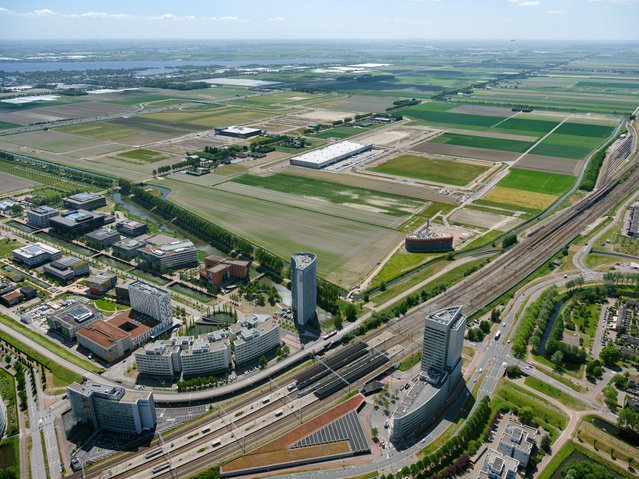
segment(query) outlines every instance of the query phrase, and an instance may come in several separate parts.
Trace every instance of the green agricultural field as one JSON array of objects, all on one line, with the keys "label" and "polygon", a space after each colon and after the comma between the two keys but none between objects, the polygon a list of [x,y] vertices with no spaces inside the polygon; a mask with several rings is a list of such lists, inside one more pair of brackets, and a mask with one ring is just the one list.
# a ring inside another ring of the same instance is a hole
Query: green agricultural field
[{"label": "green agricultural field", "polygon": [[127,126],[110,122],[92,122],[90,123],[83,123],[74,125],[64,126],[56,129],[56,131],[77,135],[87,136],[93,138],[103,140],[115,140],[131,136],[136,132]]},{"label": "green agricultural field", "polygon": [[591,81],[580,81],[574,85],[577,87],[581,87],[601,89],[639,89],[639,82],[632,83],[628,82],[623,82],[609,81],[605,82]]},{"label": "green agricultural field", "polygon": [[359,134],[364,133],[371,128],[358,128],[347,126],[341,126],[331,129],[325,130],[313,135],[316,138],[321,138],[325,139],[332,138],[337,138],[341,139],[350,137]]},{"label": "green agricultural field", "polygon": [[243,175],[232,180],[233,182],[255,187],[301,196],[322,198],[336,204],[350,204],[367,205],[382,210],[384,214],[402,217],[412,212],[421,205],[421,202],[408,197],[380,192],[368,189],[342,185],[323,180],[285,174],[277,174],[266,177]]},{"label": "green agricultural field", "polygon": [[137,160],[144,163],[150,163],[165,160],[168,158],[162,154],[158,152],[146,149],[138,149],[122,152],[117,153],[116,157],[126,159],[133,160]]},{"label": "green agricultural field", "polygon": [[410,155],[404,155],[391,159],[371,169],[373,171],[381,173],[449,184],[454,185],[463,186],[467,184],[489,169],[488,167],[477,164],[458,161],[433,159],[422,156]]},{"label": "green agricultural field", "polygon": [[[480,129],[489,128],[503,120],[502,117],[456,113],[434,110],[430,104],[426,104],[401,110],[403,115],[416,119],[425,124],[461,128]],[[456,105],[449,105],[452,108]]]},{"label": "green agricultural field", "polygon": [[204,109],[200,108],[187,109],[180,111],[168,111],[146,115],[141,118],[159,120],[168,124],[185,124],[207,128],[234,125],[248,123],[264,119],[276,115],[278,110],[266,110],[253,108],[227,107],[225,108]]},{"label": "green agricultural field", "polygon": [[566,122],[561,125],[554,133],[558,134],[599,138],[604,139],[611,135],[614,129],[612,126],[591,124],[572,123]]},{"label": "green agricultural field", "polygon": [[497,184],[503,187],[554,195],[560,195],[569,189],[573,184],[575,180],[574,176],[515,168],[511,168],[507,176]]},{"label": "green agricultural field", "polygon": [[0,121],[0,130],[5,129],[15,128],[21,126],[21,125],[11,123]]},{"label": "green agricultural field", "polygon": [[173,97],[163,95],[147,94],[136,94],[132,91],[130,92],[121,93],[122,97],[114,99],[109,100],[105,100],[105,103],[109,103],[123,105],[133,105],[152,102],[162,101],[174,99]]},{"label": "green agricultural field", "polygon": [[514,118],[510,118],[496,126],[494,129],[517,134],[545,134],[552,130],[559,122],[530,119],[515,117]]},{"label": "green agricultural field", "polygon": [[448,133],[444,133],[431,140],[432,142],[453,145],[497,150],[523,153],[531,147],[533,143],[515,140],[476,136]]}]

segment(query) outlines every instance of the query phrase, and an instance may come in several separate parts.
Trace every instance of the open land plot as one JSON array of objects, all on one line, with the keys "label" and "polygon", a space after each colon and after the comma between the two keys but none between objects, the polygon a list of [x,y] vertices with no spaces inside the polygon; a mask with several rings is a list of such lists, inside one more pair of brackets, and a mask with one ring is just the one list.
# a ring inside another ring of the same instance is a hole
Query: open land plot
[{"label": "open land plot", "polygon": [[500,214],[466,208],[459,209],[450,218],[453,222],[490,229],[492,228],[503,232],[508,231],[524,221],[515,217],[500,215]]},{"label": "open land plot", "polygon": [[559,196],[554,195],[529,191],[525,191],[513,188],[509,188],[500,186],[495,186],[483,199],[495,204],[501,205],[515,209],[518,207],[522,207],[530,209],[541,210],[545,209],[553,203]]},{"label": "open land plot", "polygon": [[282,173],[309,178],[315,178],[343,185],[364,188],[387,193],[410,197],[427,201],[433,201],[439,203],[454,204],[455,200],[449,196],[440,194],[436,189],[417,185],[404,184],[393,181],[386,181],[365,176],[331,172],[305,168],[287,167],[282,169]]},{"label": "open land plot", "polygon": [[170,180],[165,180],[157,184],[171,188],[170,200],[211,221],[254,242],[285,258],[295,251],[312,251],[318,254],[318,272],[329,280],[346,287],[352,286],[364,277],[404,236],[400,233],[390,229],[285,205],[278,204],[206,187]]},{"label": "open land plot", "polygon": [[311,136],[318,138],[326,139],[331,138],[335,138],[342,139],[351,137],[356,135],[365,133],[376,126],[373,126],[365,128],[344,126],[337,127],[322,131]]},{"label": "open land plot", "polygon": [[477,148],[466,146],[458,146],[449,144],[426,141],[410,147],[412,151],[448,156],[475,159],[497,162],[503,161],[506,162],[516,160],[520,155],[519,153],[500,150],[496,150],[481,148]]},{"label": "open land plot", "polygon": [[249,123],[275,116],[278,112],[271,110],[265,110],[254,108],[227,107],[210,110],[193,110],[171,111],[146,115],[142,118],[157,120],[171,124],[176,123],[209,128]]},{"label": "open land plot", "polygon": [[511,109],[496,107],[486,106],[467,104],[463,104],[447,110],[451,113],[464,114],[481,115],[497,117],[507,118],[515,114]]},{"label": "open land plot", "polygon": [[430,140],[432,142],[452,145],[495,150],[499,150],[522,153],[526,151],[531,147],[533,143],[514,140],[466,135],[445,133]]},{"label": "open land plot", "polygon": [[568,190],[573,184],[575,180],[574,176],[553,174],[516,168],[511,168],[507,176],[498,183],[499,186],[527,191],[556,195],[562,194]]},{"label": "open land plot", "polygon": [[23,190],[37,186],[40,183],[23,178],[6,173],[0,172],[0,194],[10,193]]},{"label": "open land plot", "polygon": [[316,191],[306,193],[300,192],[290,194],[286,192],[241,183],[245,177],[251,175],[243,175],[231,181],[222,181],[215,188],[224,191],[258,199],[262,201],[285,205],[317,212],[389,228],[398,228],[408,217],[408,212],[401,216],[386,214],[386,210],[371,204],[357,203],[337,203],[314,193]]},{"label": "open land plot", "polygon": [[330,110],[346,111],[367,112],[371,113],[385,111],[386,108],[391,107],[394,100],[394,98],[388,98],[376,96],[362,95],[349,95],[346,97],[330,100],[317,103],[313,103],[313,106],[323,108]]},{"label": "open land plot", "polygon": [[35,130],[27,132],[3,136],[1,141],[30,148],[47,151],[54,153],[67,153],[103,145],[104,142],[80,136],[54,131]]},{"label": "open land plot", "polygon": [[501,139],[519,141],[533,143],[538,140],[537,136],[520,135],[511,133],[505,133],[501,132],[496,129],[491,129],[483,131],[475,130],[469,130],[453,128],[447,128],[445,133],[469,136],[490,138]]},{"label": "open land plot", "polygon": [[133,160],[134,162],[147,163],[151,163],[168,159],[168,157],[159,152],[146,149],[136,149],[132,150],[119,152],[115,155],[118,159],[123,159],[126,161]]},{"label": "open land plot", "polygon": [[567,159],[548,156],[537,155],[529,153],[515,163],[516,168],[521,168],[540,171],[544,172],[555,173],[566,175],[578,175],[582,167],[584,162],[580,160],[576,161],[572,159]]},{"label": "open land plot", "polygon": [[332,111],[319,109],[316,110],[295,115],[294,118],[301,119],[308,122],[330,122],[334,121],[343,120],[344,118],[353,117],[355,113],[348,111]]},{"label": "open land plot", "polygon": [[388,160],[377,166],[370,169],[373,171],[393,175],[438,182],[460,186],[464,186],[488,170],[490,167],[479,163],[473,163],[464,161],[436,159],[424,156],[410,155],[403,155]]},{"label": "open land plot", "polygon": [[389,131],[387,130],[366,137],[365,140],[368,143],[381,146],[390,144],[398,142],[410,136],[410,132],[406,131]]},{"label": "open land plot", "polygon": [[415,213],[423,206],[423,202],[408,197],[379,192],[369,189],[354,187],[348,188],[342,185],[324,180],[313,179],[284,174],[277,174],[267,177],[248,175],[233,179],[235,183],[301,196],[324,199],[332,203],[347,205],[371,212],[403,217],[408,214]]},{"label": "open land plot", "polygon": [[315,99],[314,95],[300,92],[282,92],[280,93],[276,93],[264,94],[236,100],[232,100],[227,103],[230,105],[253,106],[260,108],[273,108],[277,109],[282,108],[284,109],[289,108],[293,105],[304,105],[307,101]]}]

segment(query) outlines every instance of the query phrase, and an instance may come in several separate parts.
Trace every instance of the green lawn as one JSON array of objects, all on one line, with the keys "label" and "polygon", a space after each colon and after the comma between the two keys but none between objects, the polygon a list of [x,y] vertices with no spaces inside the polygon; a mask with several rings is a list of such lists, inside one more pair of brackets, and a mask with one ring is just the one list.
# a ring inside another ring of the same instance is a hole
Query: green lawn
[{"label": "green lawn", "polygon": [[[17,331],[26,337],[36,342],[46,349],[67,360],[81,367],[86,370],[96,373],[100,373],[104,370],[98,366],[71,353],[63,346],[32,330],[23,324],[0,313],[0,322]],[[56,374],[58,369],[63,369],[53,363],[49,368]],[[39,359],[34,358],[39,362]]]},{"label": "green lawn", "polygon": [[465,185],[489,169],[487,166],[462,162],[447,160],[440,160],[414,155],[404,155],[391,159],[371,169],[373,171],[393,175],[426,180],[461,186]]},{"label": "green lawn", "polygon": [[412,198],[388,193],[383,193],[369,189],[343,185],[323,180],[285,174],[277,174],[266,177],[261,177],[247,174],[233,179],[233,182],[250,186],[267,189],[289,194],[322,198],[336,204],[349,204],[370,205],[383,210],[387,214],[394,216],[405,216],[415,208],[419,206],[420,202]]},{"label": "green lawn", "polygon": [[13,242],[10,239],[7,238],[0,240],[0,258],[5,258],[11,256],[12,251],[19,246],[19,245]]},{"label": "green lawn", "polygon": [[528,376],[524,379],[525,384],[557,400],[568,407],[575,410],[586,410],[590,408],[587,405],[581,401],[565,393],[559,389],[544,382],[536,378]]},{"label": "green lawn", "polygon": [[5,434],[12,435],[19,432],[19,427],[17,413],[16,386],[13,376],[7,371],[3,369],[0,369],[0,392],[1,400],[6,402],[7,421]]},{"label": "green lawn", "polygon": [[562,194],[572,186],[575,180],[574,176],[554,173],[550,173],[525,169],[511,168],[507,176],[499,182],[499,186],[522,190],[548,194],[558,195]]},{"label": "green lawn", "polygon": [[117,152],[116,157],[127,159],[138,160],[146,163],[150,163],[160,161],[167,159],[167,157],[162,154],[158,152],[146,149],[136,149],[132,150],[118,153]]},{"label": "green lawn", "polygon": [[444,256],[440,253],[412,253],[407,251],[402,247],[386,262],[378,274],[377,274],[372,283],[376,285],[382,282],[382,281],[387,282],[416,267],[424,263],[437,257]]},{"label": "green lawn", "polygon": [[528,150],[534,143],[515,140],[467,135],[449,133],[445,133],[434,138],[431,142],[462,146],[516,152],[522,153]]},{"label": "green lawn", "polygon": [[325,139],[330,138],[337,138],[341,139],[350,137],[359,134],[364,133],[371,128],[358,128],[347,126],[338,127],[322,131],[313,135],[316,138],[321,138]]}]

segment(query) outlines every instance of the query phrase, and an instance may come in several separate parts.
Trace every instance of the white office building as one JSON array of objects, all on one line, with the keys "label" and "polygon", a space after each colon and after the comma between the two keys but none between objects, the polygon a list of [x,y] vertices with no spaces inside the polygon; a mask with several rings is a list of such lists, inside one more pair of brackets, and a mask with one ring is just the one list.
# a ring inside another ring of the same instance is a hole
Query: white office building
[{"label": "white office building", "polygon": [[418,379],[393,413],[390,422],[391,431],[390,438],[395,444],[408,439],[426,428],[438,417],[453,398],[455,390],[459,387],[462,376],[461,372],[463,339],[465,327],[465,318],[462,314],[462,306],[440,309],[426,318],[425,322],[421,369]]},{"label": "white office building", "polygon": [[13,260],[26,266],[31,267],[36,267],[46,263],[60,259],[62,255],[61,251],[43,243],[37,242],[13,250]]},{"label": "white office building", "polygon": [[243,326],[236,332],[231,328],[233,338],[235,361],[237,365],[245,363],[258,358],[276,347],[280,344],[280,336],[279,325],[274,322],[271,317],[265,320],[257,323],[255,327],[249,328]]},{"label": "white office building", "polygon": [[509,421],[502,436],[499,441],[497,449],[500,452],[517,460],[522,468],[526,468],[533,453],[536,447],[536,439],[539,434],[538,429],[518,423],[514,421]]},{"label": "white office building", "polygon": [[118,387],[114,387],[87,381],[83,384],[73,383],[66,389],[71,405],[73,413],[77,420],[86,424],[93,430],[104,430],[128,434],[139,434],[146,430],[154,429],[157,423],[153,391],[133,391]]},{"label": "white office building", "polygon": [[183,376],[187,377],[192,376],[202,376],[213,373],[228,370],[231,362],[231,350],[229,340],[210,341],[205,337],[197,337],[188,349],[180,352],[180,358]]},{"label": "white office building", "polygon": [[317,282],[316,277],[316,255],[312,253],[302,252],[291,255],[291,273],[292,309],[296,324],[302,325],[306,324],[315,317],[316,313]]},{"label": "white office building", "polygon": [[163,323],[171,323],[172,319],[171,292],[142,281],[135,281],[128,286],[129,294],[130,304],[133,309]]},{"label": "white office building", "polygon": [[479,479],[517,479],[517,471],[519,467],[519,463],[516,459],[512,458],[492,449],[488,449],[484,455],[482,469],[479,474]]},{"label": "white office building", "polygon": [[136,368],[140,374],[162,377],[174,377],[180,374],[180,367],[179,356],[180,348],[176,346],[170,341],[160,341],[162,340],[147,344],[144,348],[138,349],[135,353]]}]

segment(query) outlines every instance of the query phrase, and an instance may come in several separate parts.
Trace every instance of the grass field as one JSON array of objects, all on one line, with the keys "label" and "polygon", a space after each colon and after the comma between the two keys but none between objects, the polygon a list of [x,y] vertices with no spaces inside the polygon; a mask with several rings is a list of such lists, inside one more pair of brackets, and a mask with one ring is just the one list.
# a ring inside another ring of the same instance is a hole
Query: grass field
[{"label": "grass field", "polygon": [[522,153],[528,150],[534,144],[529,142],[515,140],[467,135],[449,133],[445,133],[432,139],[431,142],[461,146],[507,151]]},{"label": "grass field", "polygon": [[159,120],[168,124],[175,123],[181,123],[208,128],[241,124],[248,123],[267,118],[277,114],[277,110],[266,110],[254,108],[225,107],[223,108],[204,109],[200,108],[186,109],[179,111],[168,111],[146,115],[141,118],[148,119]]},{"label": "grass field", "polygon": [[265,177],[250,175],[243,175],[232,180],[233,182],[295,195],[322,198],[337,204],[351,204],[368,205],[377,209],[386,214],[397,216],[404,216],[414,211],[422,203],[411,198],[390,194],[385,194],[372,190],[355,187],[348,187],[327,181],[284,174],[276,174],[271,176]]},{"label": "grass field", "polygon": [[392,229],[333,215],[331,209],[321,212],[216,189],[170,179],[157,183],[171,189],[170,200],[211,221],[264,247],[285,258],[295,251],[314,251],[318,256],[318,274],[340,285],[351,286],[371,270],[404,235]]},{"label": "grass field", "polygon": [[382,281],[387,282],[392,279],[396,278],[402,274],[413,269],[418,266],[426,262],[442,255],[441,253],[412,253],[407,251],[402,247],[387,261],[373,280],[373,284],[380,284]]},{"label": "grass field", "polygon": [[556,195],[547,194],[521,190],[519,189],[496,186],[482,199],[492,204],[515,210],[519,208],[533,209],[538,211],[546,209],[549,206],[557,199]]},{"label": "grass field", "polygon": [[502,131],[518,134],[526,134],[541,135],[549,132],[559,123],[555,121],[549,121],[516,117],[506,120],[495,127],[494,130],[504,130]]},{"label": "grass field", "polygon": [[0,121],[0,130],[4,129],[8,129],[13,128],[21,126],[19,125],[2,121]]},{"label": "grass field", "polygon": [[144,163],[150,163],[165,160],[168,158],[162,154],[158,152],[146,149],[134,149],[136,150],[131,150],[117,153],[116,158],[121,158],[129,160],[137,160]]},{"label": "grass field", "polygon": [[7,371],[3,369],[0,369],[0,393],[1,401],[7,401],[6,409],[7,415],[6,431],[8,435],[13,435],[19,431],[17,412],[17,403],[15,382],[13,376]]},{"label": "grass field", "polygon": [[447,110],[455,107],[456,105],[426,103],[418,106],[409,108],[402,110],[402,114],[421,121],[421,123],[432,125],[462,128],[481,129],[491,127],[504,119],[500,117],[457,113],[453,113],[446,111],[441,111],[444,106]]},{"label": "grass field", "polygon": [[5,258],[11,256],[12,251],[17,247],[16,243],[12,242],[9,238],[5,238],[1,240],[0,241],[0,258]]},{"label": "grass field", "polygon": [[90,123],[82,123],[74,125],[64,126],[56,129],[56,131],[72,134],[86,136],[96,139],[105,140],[115,140],[131,136],[135,133],[131,128],[111,122],[92,122]]},{"label": "grass field", "polygon": [[65,191],[74,191],[79,189],[84,191],[88,191],[92,192],[99,191],[99,188],[89,185],[69,180],[62,179],[56,176],[36,171],[11,162],[0,160],[0,172],[6,173],[47,185]]},{"label": "grass field", "polygon": [[575,178],[569,175],[562,175],[554,173],[549,173],[525,169],[511,168],[507,176],[498,183],[499,186],[503,187],[554,195],[559,195],[564,193],[573,185]]},{"label": "grass field", "polygon": [[460,186],[464,186],[489,169],[487,166],[483,166],[479,164],[457,161],[435,159],[422,156],[410,155],[404,155],[391,159],[370,169],[373,171],[393,175],[438,182]]},{"label": "grass field", "polygon": [[122,97],[108,100],[105,100],[105,103],[109,103],[123,105],[134,105],[144,103],[172,100],[173,98],[169,96],[152,94],[136,94],[135,91],[131,91],[127,92],[121,93]]},{"label": "grass field", "polygon": [[529,376],[524,379],[525,384],[557,400],[569,408],[576,410],[585,410],[589,409],[589,406],[579,400],[548,384],[534,377]]},{"label": "grass field", "polygon": [[313,135],[313,137],[318,138],[326,139],[331,138],[337,138],[341,139],[350,137],[355,135],[364,133],[372,128],[359,128],[347,126],[338,127],[322,131]]}]

